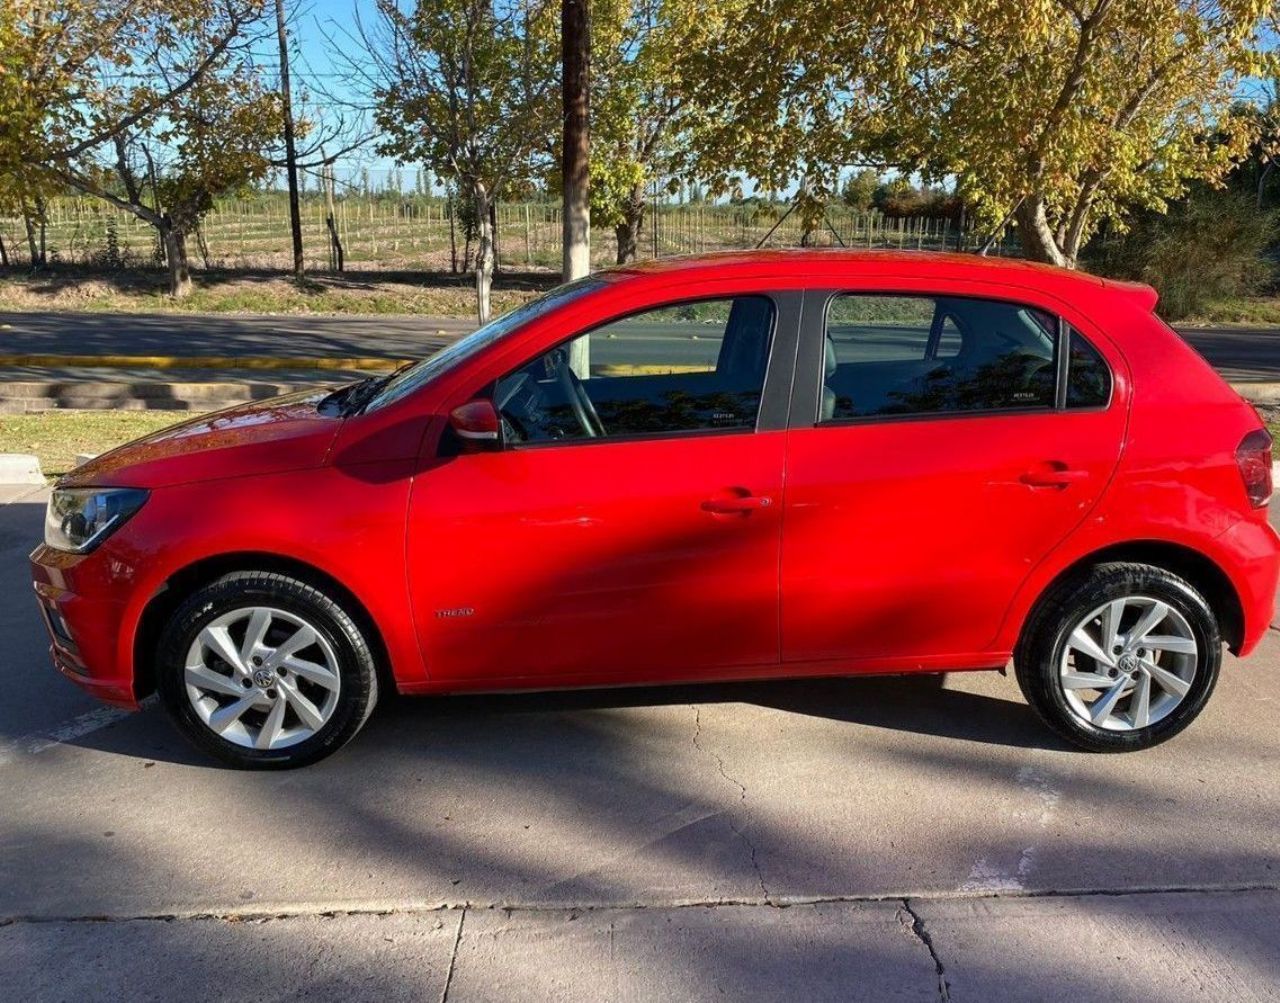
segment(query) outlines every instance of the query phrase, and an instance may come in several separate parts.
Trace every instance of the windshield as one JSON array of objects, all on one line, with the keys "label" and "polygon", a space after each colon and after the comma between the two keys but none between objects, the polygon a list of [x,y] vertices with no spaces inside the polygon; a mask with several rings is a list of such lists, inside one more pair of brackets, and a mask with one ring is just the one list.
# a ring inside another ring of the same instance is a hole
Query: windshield
[{"label": "windshield", "polygon": [[363,410],[372,411],[405,397],[457,364],[481,351],[519,327],[605,284],[599,279],[587,277],[561,285],[509,312],[423,360],[396,374],[383,385]]}]

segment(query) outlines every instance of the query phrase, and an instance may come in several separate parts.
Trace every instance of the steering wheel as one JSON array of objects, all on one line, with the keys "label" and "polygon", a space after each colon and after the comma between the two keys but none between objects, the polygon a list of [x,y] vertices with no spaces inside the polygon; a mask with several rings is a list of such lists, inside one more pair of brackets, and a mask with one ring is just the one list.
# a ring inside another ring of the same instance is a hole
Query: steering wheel
[{"label": "steering wheel", "polygon": [[586,391],[582,382],[569,364],[567,352],[559,352],[556,370],[557,381],[571,409],[585,436],[590,438],[603,437],[606,433],[595,407]]}]

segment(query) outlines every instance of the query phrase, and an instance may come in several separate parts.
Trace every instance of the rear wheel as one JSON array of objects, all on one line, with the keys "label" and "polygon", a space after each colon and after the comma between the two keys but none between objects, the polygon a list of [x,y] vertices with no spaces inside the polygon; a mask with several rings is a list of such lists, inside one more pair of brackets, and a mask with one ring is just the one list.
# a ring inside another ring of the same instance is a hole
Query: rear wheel
[{"label": "rear wheel", "polygon": [[337,602],[309,584],[276,573],[238,572],[224,576],[197,591],[178,608],[162,636],[159,649],[158,682],[164,705],[181,732],[201,749],[234,766],[245,768],[287,768],[305,765],[331,754],[351,739],[367,719],[377,699],[377,676],[370,648],[355,622]]},{"label": "rear wheel", "polygon": [[1100,565],[1054,590],[1034,611],[1014,656],[1018,682],[1029,703],[1054,731],[1071,743],[1091,751],[1129,751],[1153,746],[1176,735],[1198,716],[1212,693],[1220,670],[1222,641],[1217,621],[1205,598],[1185,580],[1163,569],[1141,564],[1116,563]]}]

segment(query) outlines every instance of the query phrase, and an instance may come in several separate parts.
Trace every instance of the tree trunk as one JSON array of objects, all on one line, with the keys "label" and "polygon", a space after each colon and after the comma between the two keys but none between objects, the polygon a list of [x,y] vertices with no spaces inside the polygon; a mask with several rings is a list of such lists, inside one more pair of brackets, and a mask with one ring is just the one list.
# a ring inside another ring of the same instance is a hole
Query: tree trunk
[{"label": "tree trunk", "polygon": [[563,243],[562,276],[565,282],[586,276],[590,270],[589,92],[590,40],[587,0],[563,0],[561,23],[562,47],[562,98],[564,119],[562,152],[563,202]]},{"label": "tree trunk", "polygon": [[451,192],[447,199],[446,206],[448,211],[451,259],[451,273],[458,274],[458,261],[456,235],[455,217],[456,200]]},{"label": "tree trunk", "polygon": [[630,221],[625,220],[615,225],[615,234],[617,246],[616,263],[621,265],[635,259],[637,252],[637,237],[636,230]]},{"label": "tree trunk", "polygon": [[294,277],[300,281],[304,276],[304,263],[297,162],[291,100],[289,66],[289,54],[285,24],[284,0],[275,0],[275,9],[280,60],[280,87],[285,145]]},{"label": "tree trunk", "polygon": [[37,217],[39,224],[39,264],[42,269],[47,267],[46,239],[47,225],[47,219],[46,204],[42,196],[37,196],[35,201]]},{"label": "tree trunk", "polygon": [[473,183],[478,232],[478,244],[475,262],[475,274],[477,315],[480,326],[486,324],[491,320],[490,294],[493,280],[494,260],[491,223],[489,213],[489,193],[484,183]]},{"label": "tree trunk", "polygon": [[635,259],[637,255],[638,242],[645,208],[644,190],[642,185],[635,185],[632,190],[623,208],[623,220],[614,227],[617,241],[617,264],[624,264]]},{"label": "tree trunk", "polygon": [[192,286],[187,255],[185,234],[167,221],[161,231],[168,264],[170,284],[169,294],[176,299],[183,299],[190,295]]},{"label": "tree trunk", "polygon": [[499,229],[496,211],[497,199],[491,199],[489,203],[489,217],[491,232],[491,240],[493,249],[494,269],[495,276],[501,273],[500,261],[501,249],[499,242]]},{"label": "tree trunk", "polygon": [[1066,267],[1074,267],[1074,262],[1069,262],[1057,244],[1047,219],[1042,196],[1029,194],[1018,207],[1014,215],[1023,255],[1026,259]]},{"label": "tree trunk", "polygon": [[6,246],[2,235],[0,235],[0,266],[7,269],[10,264]]},{"label": "tree trunk", "polygon": [[30,267],[33,272],[40,267],[39,251],[32,213],[28,205],[23,203],[23,217],[29,252]]}]

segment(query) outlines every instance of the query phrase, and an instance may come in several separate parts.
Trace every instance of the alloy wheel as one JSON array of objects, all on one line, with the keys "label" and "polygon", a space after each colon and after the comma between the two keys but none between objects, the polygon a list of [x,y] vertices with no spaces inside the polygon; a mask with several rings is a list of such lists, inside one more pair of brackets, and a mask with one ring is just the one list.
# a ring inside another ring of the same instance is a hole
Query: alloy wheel
[{"label": "alloy wheel", "polygon": [[275,607],[243,607],[218,617],[202,628],[187,651],[184,672],[185,691],[198,717],[211,731],[235,745],[258,750],[284,749],[311,738],[330,720],[338,703],[341,682],[336,654],[324,636],[303,618]]},{"label": "alloy wheel", "polygon": [[1146,596],[1131,596],[1106,602],[1084,617],[1069,634],[1059,667],[1059,682],[1068,707],[1084,723],[1109,731],[1132,731],[1145,728],[1165,718],[1183,702],[1189,692],[1199,664],[1199,647],[1187,619],[1168,603]]}]

